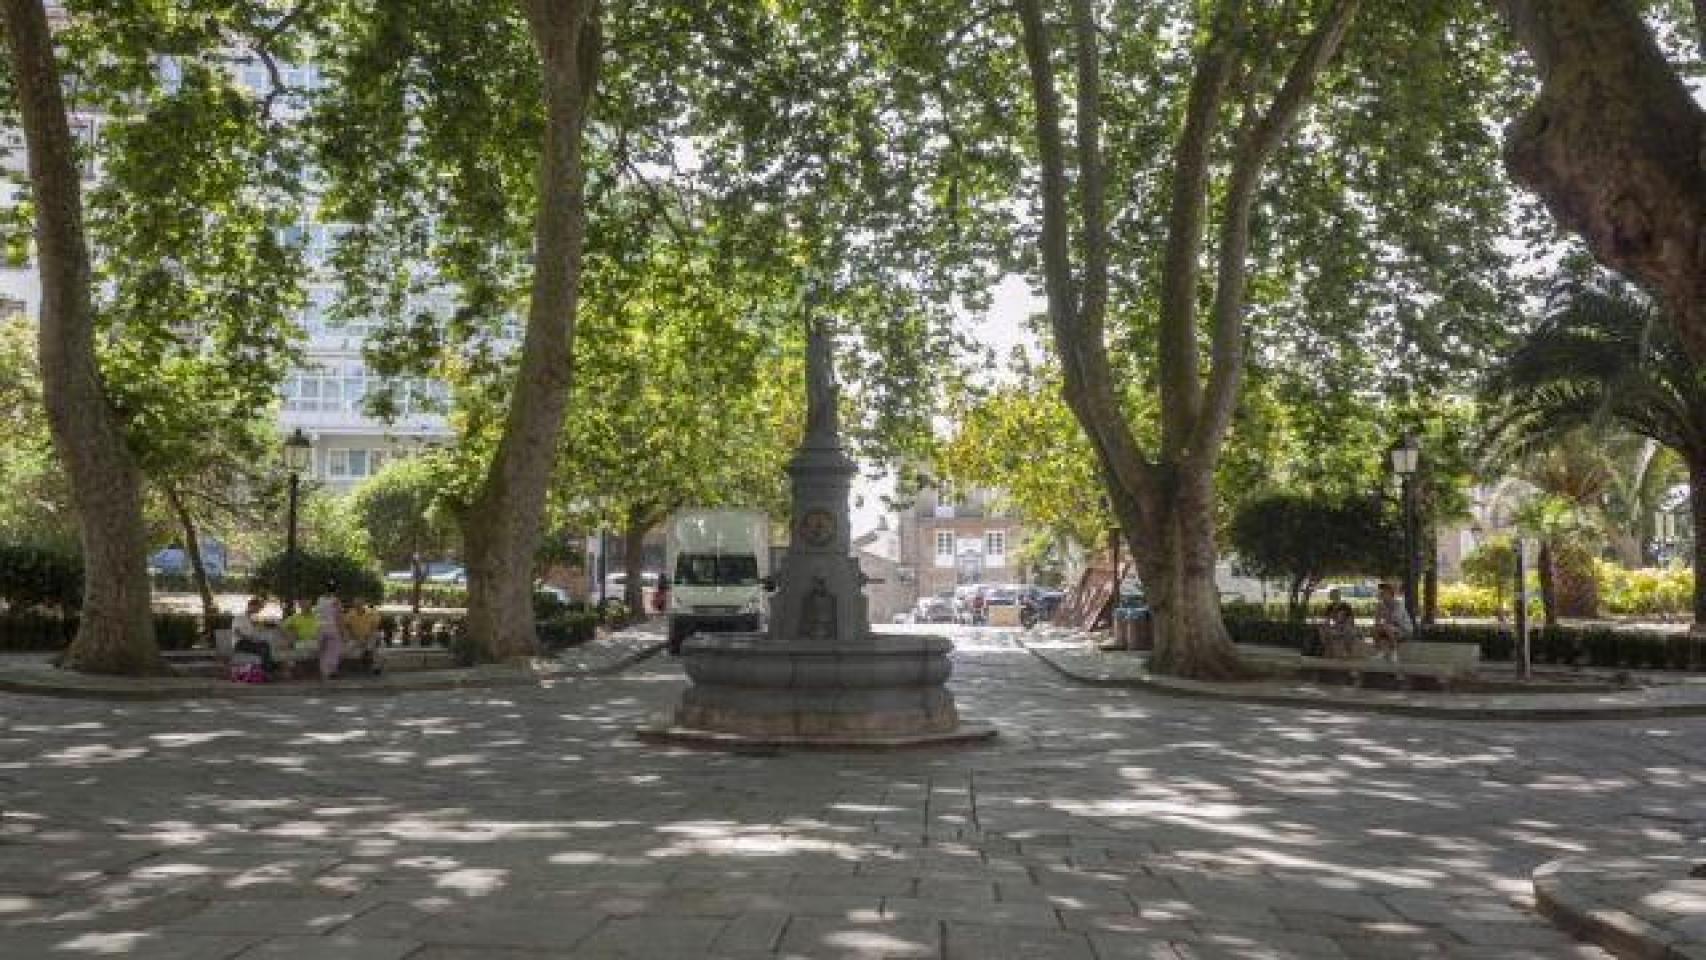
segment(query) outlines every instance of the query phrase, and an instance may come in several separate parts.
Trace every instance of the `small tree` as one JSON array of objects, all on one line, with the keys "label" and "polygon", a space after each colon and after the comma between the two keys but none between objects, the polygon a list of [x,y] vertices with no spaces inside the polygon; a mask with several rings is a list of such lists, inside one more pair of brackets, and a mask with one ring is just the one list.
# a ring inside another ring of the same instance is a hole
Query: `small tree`
[{"label": "small tree", "polygon": [[1490,539],[1473,550],[1462,560],[1462,569],[1465,580],[1475,586],[1490,590],[1494,593],[1499,619],[1504,619],[1506,589],[1514,576],[1515,560],[1515,547],[1510,537],[1501,536]]},{"label": "small tree", "polygon": [[252,577],[251,587],[255,592],[282,597],[294,589],[299,604],[305,605],[332,582],[336,584],[339,598],[346,603],[359,597],[377,601],[383,597],[383,583],[364,559],[341,554],[297,551],[293,572],[287,555],[280,553],[269,557],[256,568]]},{"label": "small tree", "polygon": [[443,486],[433,459],[422,457],[392,463],[353,493],[352,507],[366,533],[372,553],[387,567],[407,564],[411,573],[411,607],[416,614],[420,611],[426,569],[421,560],[423,551],[439,555],[457,541],[455,524],[443,508],[439,495]]},{"label": "small tree", "polygon": [[1325,577],[1368,573],[1390,568],[1401,553],[1398,532],[1377,506],[1357,499],[1330,500],[1283,493],[1253,499],[1242,507],[1232,523],[1231,541],[1245,567],[1262,577],[1282,577],[1288,580],[1288,615],[1293,619],[1303,619],[1311,595]]}]

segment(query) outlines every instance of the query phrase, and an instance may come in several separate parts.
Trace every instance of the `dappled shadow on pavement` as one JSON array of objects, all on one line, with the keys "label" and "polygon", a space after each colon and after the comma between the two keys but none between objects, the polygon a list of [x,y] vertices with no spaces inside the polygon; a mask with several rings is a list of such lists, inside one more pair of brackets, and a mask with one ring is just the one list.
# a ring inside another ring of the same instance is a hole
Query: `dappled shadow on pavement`
[{"label": "dappled shadow on pavement", "polygon": [[1213,704],[1070,686],[997,639],[960,653],[954,686],[965,716],[1000,728],[994,747],[881,754],[736,755],[643,746],[630,737],[635,725],[673,702],[683,681],[673,662],[649,663],[621,677],[499,692],[425,693],[377,701],[334,699],[131,706],[0,697],[0,956],[232,957],[247,956],[485,956],[684,957],[810,956],[1117,957],[1594,957],[1528,911],[1528,870],[1562,854],[1693,844],[1705,817],[1699,721],[1496,726]]}]

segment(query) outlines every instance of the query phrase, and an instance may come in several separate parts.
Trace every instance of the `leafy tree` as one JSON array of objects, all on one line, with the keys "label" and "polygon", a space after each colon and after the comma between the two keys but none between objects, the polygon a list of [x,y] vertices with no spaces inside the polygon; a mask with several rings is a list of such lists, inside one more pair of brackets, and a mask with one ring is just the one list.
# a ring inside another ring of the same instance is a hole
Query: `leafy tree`
[{"label": "leafy tree", "polygon": [[1039,370],[1026,365],[1015,382],[997,387],[984,395],[959,390],[948,408],[957,430],[943,443],[937,459],[943,476],[971,488],[996,487],[1031,529],[1049,531],[1045,543],[1099,546],[1111,522],[1101,502],[1094,455],[1060,395],[1059,369]]},{"label": "leafy tree", "polygon": [[0,420],[8,424],[8,437],[0,449],[0,540],[9,544],[33,543],[50,546],[64,552],[76,549],[78,533],[63,472],[59,467],[42,404],[40,375],[35,359],[34,324],[22,316],[0,322]]},{"label": "leafy tree", "polygon": [[[1593,552],[1583,543],[1592,541],[1598,531],[1592,509],[1571,497],[1543,489],[1524,503],[1515,516],[1518,527],[1540,543],[1536,561],[1543,617],[1547,625],[1555,625],[1562,615],[1593,617],[1597,612],[1597,588],[1593,572]],[[1554,458],[1552,470],[1561,462]]]},{"label": "leafy tree", "polygon": [[1505,611],[1506,593],[1514,578],[1515,564],[1515,545],[1509,536],[1495,536],[1478,545],[1462,561],[1463,576],[1470,584],[1494,591],[1496,605],[1502,621]]},{"label": "leafy tree", "polygon": [[[141,469],[178,528],[204,607],[203,623],[210,633],[216,609],[200,550],[202,524],[222,519],[253,520],[255,500],[277,488],[268,475],[276,447],[273,414],[279,384],[296,356],[302,273],[300,253],[281,242],[282,230],[299,219],[300,176],[294,139],[272,118],[273,101],[236,84],[220,50],[175,56],[169,71],[136,64],[117,104],[125,122],[110,125],[100,145],[102,178],[89,197],[89,237],[101,255],[95,263],[101,366]],[[137,57],[170,46],[169,24],[137,17],[125,48]]]},{"label": "leafy tree", "polygon": [[1401,534],[1378,504],[1364,499],[1329,500],[1278,492],[1245,503],[1232,521],[1230,542],[1245,567],[1259,576],[1288,579],[1288,613],[1292,619],[1303,620],[1312,593],[1327,577],[1388,572],[1402,555]]},{"label": "leafy tree", "polygon": [[368,560],[346,554],[299,550],[294,560],[294,582],[290,558],[282,553],[269,556],[255,568],[251,580],[251,589],[257,593],[284,597],[295,587],[299,609],[311,606],[313,597],[324,591],[328,584],[336,584],[339,598],[346,604],[358,598],[377,603],[383,598],[383,584]]},{"label": "leafy tree", "polygon": [[[290,354],[290,317],[298,303],[296,256],[277,241],[298,181],[287,136],[274,112],[280,98],[251,96],[233,83],[228,62],[234,49],[271,63],[294,52],[296,14],[282,15],[271,2],[245,2],[195,7],[100,0],[71,7],[57,32],[50,33],[41,3],[20,2],[4,8],[14,81],[26,133],[34,202],[16,215],[34,213],[43,297],[40,329],[44,395],[58,450],[78,508],[89,586],[79,633],[65,660],[71,667],[98,672],[146,672],[160,669],[149,610],[139,478],[146,475],[184,527],[193,560],[209,477],[229,480],[267,445],[260,428]],[[64,85],[78,93],[78,109],[103,116],[102,137],[81,154],[72,147],[64,101],[45,89]],[[86,165],[98,165],[101,178],[84,203],[77,176]]]},{"label": "leafy tree", "polygon": [[[1616,486],[1617,465],[1606,461],[1607,446],[1597,437],[1584,437],[1582,429],[1610,420],[1675,452],[1687,467],[1692,490],[1706,489],[1706,380],[1679,333],[1646,299],[1616,285],[1568,288],[1557,306],[1488,382],[1486,392],[1500,406],[1492,428],[1510,450],[1552,455],[1551,467],[1534,479],[1536,486],[1582,505],[1599,506]],[[1693,611],[1697,622],[1706,622],[1706,588],[1697,584]],[[1706,497],[1694,497],[1693,506],[1696,528],[1706,519]],[[1698,570],[1706,555],[1697,537],[1695,563]]]},{"label": "leafy tree", "polygon": [[163,669],[154,637],[141,502],[141,472],[126,443],[122,418],[111,406],[96,357],[90,257],[85,235],[79,160],[63,95],[65,81],[43,0],[8,0],[0,8],[14,87],[28,152],[38,265],[43,294],[39,334],[43,395],[54,442],[76,505],[86,576],[81,623],[63,662],[74,668],[97,673],[153,673]]},{"label": "leafy tree", "polygon": [[643,610],[642,545],[645,533],[683,506],[740,506],[781,514],[786,508],[785,465],[797,442],[802,421],[803,375],[797,342],[787,338],[788,325],[767,314],[786,306],[787,287],[779,291],[762,271],[721,272],[712,243],[659,228],[619,265],[602,256],[590,257],[573,415],[566,423],[554,495],[569,523],[583,528],[613,527],[623,532],[627,570],[625,603],[632,610]]},{"label": "leafy tree", "polygon": [[440,498],[443,488],[442,469],[429,455],[394,461],[351,493],[351,510],[360,520],[373,554],[387,567],[406,565],[411,572],[413,611],[419,613],[426,572],[422,554],[441,555],[455,542],[456,530]]},{"label": "leafy tree", "polygon": [[[1661,302],[1695,356],[1706,357],[1706,249],[1698,240],[1706,228],[1706,164],[1700,159],[1700,145],[1706,138],[1706,113],[1643,17],[1643,5],[1627,0],[1501,0],[1497,5],[1538,71],[1539,96],[1507,129],[1507,164],[1513,177],[1539,194],[1561,226],[1580,235],[1601,262],[1639,282]],[[1706,18],[1696,3],[1695,13],[1701,56],[1706,57]]]},{"label": "leafy tree", "polygon": [[[337,254],[350,290],[340,309],[399,320],[394,339],[369,358],[395,371],[432,346],[432,334],[411,342],[407,328],[432,324],[431,312],[418,310],[426,281],[410,269],[430,258],[441,287],[456,294],[457,355],[486,376],[485,403],[472,409],[484,419],[465,425],[465,455],[479,480],[467,493],[461,521],[469,579],[468,631],[484,659],[502,659],[531,652],[536,647],[531,575],[568,398],[585,226],[583,138],[603,55],[601,11],[594,0],[525,0],[516,11],[471,1],[406,5],[350,0],[335,7],[323,46],[332,91],[320,108],[321,162],[331,178],[325,205],[330,217],[355,225]],[[517,350],[502,357],[494,339],[513,311],[524,316]]]}]

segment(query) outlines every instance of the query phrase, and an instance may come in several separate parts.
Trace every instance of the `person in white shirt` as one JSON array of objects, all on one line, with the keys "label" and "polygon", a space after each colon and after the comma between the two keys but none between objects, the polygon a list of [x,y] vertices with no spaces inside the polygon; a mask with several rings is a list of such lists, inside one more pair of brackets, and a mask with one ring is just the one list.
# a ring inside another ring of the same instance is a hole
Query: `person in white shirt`
[{"label": "person in white shirt", "polygon": [[265,633],[255,619],[264,606],[264,598],[258,595],[250,598],[243,612],[235,616],[232,621],[233,649],[237,652],[249,653],[260,657],[263,668],[269,676],[273,673],[274,663],[272,648]]},{"label": "person in white shirt", "polygon": [[1373,635],[1377,655],[1389,660],[1396,660],[1400,644],[1410,638],[1414,631],[1414,622],[1402,598],[1398,597],[1392,583],[1381,583],[1378,588]]}]

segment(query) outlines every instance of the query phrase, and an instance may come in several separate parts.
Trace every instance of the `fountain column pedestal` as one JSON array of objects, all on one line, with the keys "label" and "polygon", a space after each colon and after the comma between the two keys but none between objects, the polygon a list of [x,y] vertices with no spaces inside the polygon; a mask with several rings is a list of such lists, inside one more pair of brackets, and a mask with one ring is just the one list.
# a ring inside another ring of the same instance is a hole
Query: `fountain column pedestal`
[{"label": "fountain column pedestal", "polygon": [[640,731],[644,739],[719,745],[763,744],[788,746],[881,747],[986,740],[995,734],[990,728],[962,726],[947,681],[952,673],[951,643],[946,637],[872,633],[862,574],[852,554],[848,498],[856,466],[840,446],[828,337],[814,325],[808,347],[808,426],[804,440],[788,467],[792,493],[789,549],[771,601],[769,630],[761,633],[701,633],[687,639],[681,650],[690,685],[672,715]]}]

